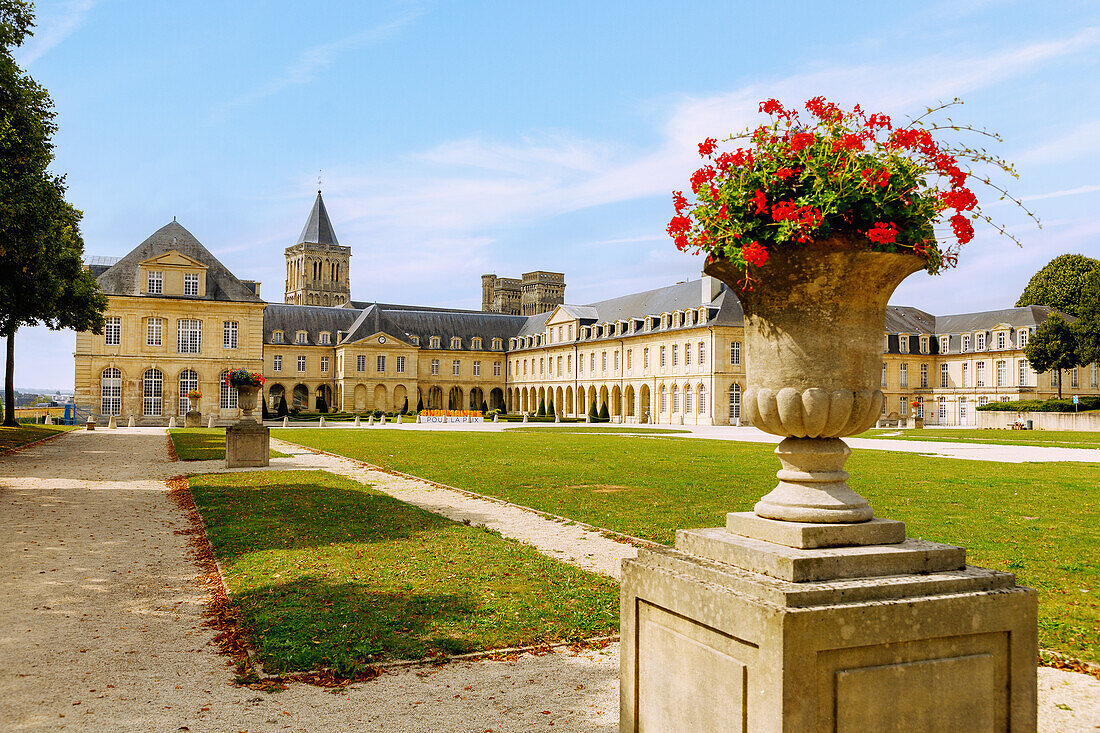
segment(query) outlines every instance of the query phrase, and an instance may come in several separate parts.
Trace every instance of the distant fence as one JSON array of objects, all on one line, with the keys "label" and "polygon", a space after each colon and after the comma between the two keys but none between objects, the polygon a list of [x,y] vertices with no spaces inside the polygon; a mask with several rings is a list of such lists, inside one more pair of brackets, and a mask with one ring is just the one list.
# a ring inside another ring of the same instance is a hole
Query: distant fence
[{"label": "distant fence", "polygon": [[1084,431],[1100,431],[1100,412],[1062,413],[1048,412],[978,411],[974,413],[977,418],[977,428],[1006,428],[1017,422],[1027,423],[1031,419],[1034,429],[1043,430]]}]

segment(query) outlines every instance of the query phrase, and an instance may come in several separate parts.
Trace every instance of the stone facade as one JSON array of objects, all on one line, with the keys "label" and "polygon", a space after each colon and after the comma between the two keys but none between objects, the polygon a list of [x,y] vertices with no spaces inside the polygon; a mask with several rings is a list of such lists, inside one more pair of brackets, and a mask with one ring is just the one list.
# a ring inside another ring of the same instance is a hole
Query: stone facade
[{"label": "stone facade", "polygon": [[535,271],[523,274],[521,279],[507,278],[500,278],[493,274],[482,275],[482,311],[515,315],[532,316],[550,311],[556,306],[563,304],[566,286],[563,273]]},{"label": "stone facade", "polygon": [[[77,405],[99,416],[135,416],[139,424],[161,424],[187,411],[185,392],[193,385],[205,394],[198,409],[222,424],[237,418],[236,397],[218,383],[226,369],[240,367],[263,372],[268,407],[285,395],[289,406],[316,411],[320,395],[332,409],[361,410],[411,408],[496,409],[529,413],[552,402],[561,416],[579,417],[606,404],[613,420],[667,424],[738,424],[747,366],[742,309],[733,292],[710,277],[585,305],[563,304],[564,277],[558,273],[528,272],[521,281],[484,276],[482,312],[349,300],[348,269],[351,248],[339,246],[319,194],[300,241],[288,249],[287,302],[263,303],[257,282],[239,280],[175,220],[116,262],[90,265],[109,298],[105,335],[78,334],[75,355]],[[913,308],[890,306],[883,337],[884,419],[910,417],[909,403],[918,399],[927,425],[979,424],[973,408],[988,401],[1021,397],[1044,399],[1058,394],[1050,375],[1035,375],[1027,366],[1021,348],[1051,311],[1037,307],[938,317]],[[1065,394],[1099,394],[1095,364],[1065,375]],[[541,312],[523,316],[527,291]]]}]

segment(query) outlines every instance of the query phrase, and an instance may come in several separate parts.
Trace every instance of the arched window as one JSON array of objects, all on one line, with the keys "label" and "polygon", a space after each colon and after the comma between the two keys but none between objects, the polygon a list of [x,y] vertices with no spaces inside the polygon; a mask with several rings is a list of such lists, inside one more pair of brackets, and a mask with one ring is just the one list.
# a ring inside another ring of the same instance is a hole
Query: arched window
[{"label": "arched window", "polygon": [[691,385],[685,385],[684,392],[684,413],[693,413],[693,391]]},{"label": "arched window", "polygon": [[698,413],[702,415],[705,411],[706,395],[706,388],[704,384],[700,384],[698,387]]},{"label": "arched window", "polygon": [[163,374],[157,369],[148,369],[143,376],[143,416],[162,416],[163,381]]},{"label": "arched window", "polygon": [[117,416],[121,414],[121,370],[112,367],[104,370],[101,375],[101,414],[109,416]]},{"label": "arched window", "polygon": [[659,391],[659,402],[660,412],[663,413],[667,412],[667,396],[666,387],[663,385],[661,385]]},{"label": "arched window", "polygon": [[671,396],[672,412],[676,413],[680,412],[679,396],[678,385],[673,384],[671,388]]},{"label": "arched window", "polygon": [[740,419],[741,415],[741,386],[735,382],[729,389],[729,417],[731,421]]},{"label": "arched window", "polygon": [[182,416],[190,409],[190,405],[187,395],[188,391],[198,389],[198,375],[194,370],[186,369],[179,374],[179,389],[178,414]]},{"label": "arched window", "polygon": [[219,377],[220,389],[220,409],[235,409],[238,407],[237,400],[237,390],[225,382],[229,371],[223,371]]}]

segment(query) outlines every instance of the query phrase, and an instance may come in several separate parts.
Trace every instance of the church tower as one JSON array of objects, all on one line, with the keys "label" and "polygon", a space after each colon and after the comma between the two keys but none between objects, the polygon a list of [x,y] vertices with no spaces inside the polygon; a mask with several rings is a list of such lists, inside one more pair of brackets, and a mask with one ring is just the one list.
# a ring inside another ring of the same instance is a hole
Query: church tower
[{"label": "church tower", "polygon": [[349,267],[351,248],[339,245],[319,190],[312,210],[297,243],[285,250],[287,270],[286,277],[285,300],[286,304],[333,306],[345,306],[350,300]]}]

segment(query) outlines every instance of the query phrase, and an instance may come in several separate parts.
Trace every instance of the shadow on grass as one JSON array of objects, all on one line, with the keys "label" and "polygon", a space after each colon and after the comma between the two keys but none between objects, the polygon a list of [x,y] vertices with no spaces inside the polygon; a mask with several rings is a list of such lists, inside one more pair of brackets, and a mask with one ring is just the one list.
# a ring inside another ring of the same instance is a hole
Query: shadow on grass
[{"label": "shadow on grass", "polygon": [[255,630],[254,642],[266,672],[283,673],[330,667],[340,675],[352,676],[358,668],[386,659],[419,659],[432,654],[450,655],[480,650],[481,646],[466,635],[448,634],[446,629],[457,624],[467,628],[478,611],[479,599],[473,594],[410,592],[399,593],[378,591],[363,583],[329,581],[310,575],[290,582],[261,586],[235,595],[234,600],[247,626]]}]

